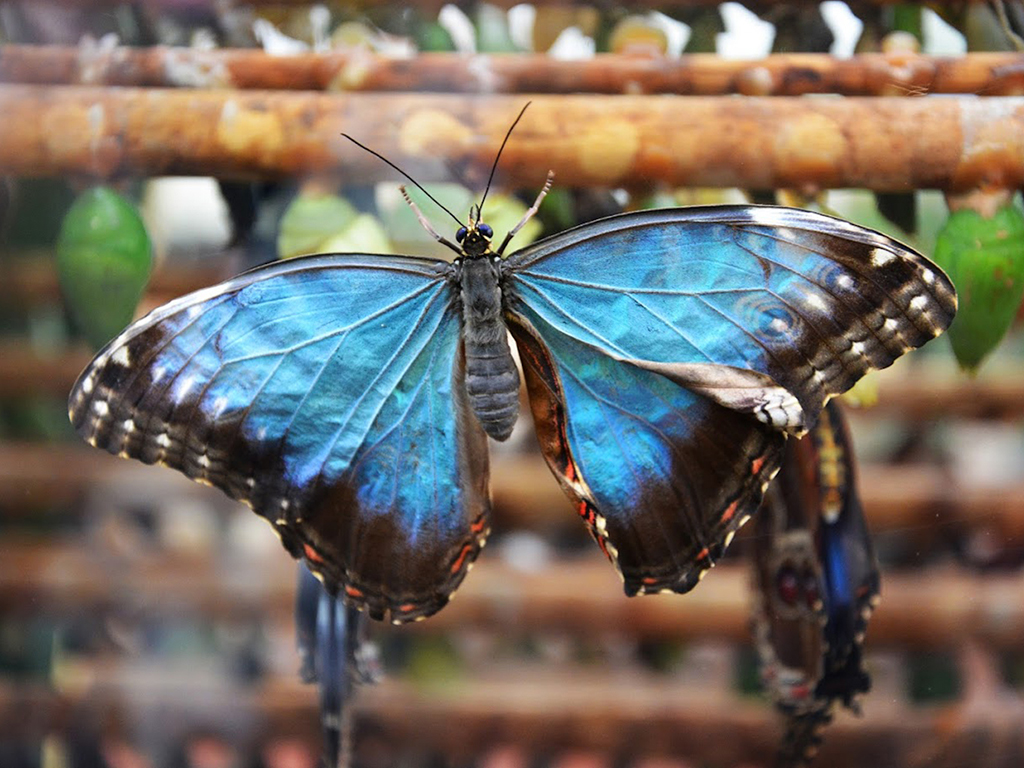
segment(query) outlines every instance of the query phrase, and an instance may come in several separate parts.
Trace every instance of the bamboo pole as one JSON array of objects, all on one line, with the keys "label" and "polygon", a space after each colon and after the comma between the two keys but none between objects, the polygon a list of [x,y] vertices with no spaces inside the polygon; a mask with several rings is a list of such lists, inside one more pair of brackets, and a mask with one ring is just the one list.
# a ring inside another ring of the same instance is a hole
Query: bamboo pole
[{"label": "bamboo pole", "polygon": [[412,58],[393,58],[362,50],[273,56],[256,49],[128,48],[8,45],[0,50],[0,82],[38,84],[349,91],[406,91],[478,93],[565,93],[722,95],[729,94],[792,96],[813,93],[888,96],[963,93],[991,96],[1024,94],[1024,55],[1017,53],[974,53],[958,57],[940,57],[912,54],[863,54],[844,60],[821,54],[778,54],[759,60],[726,60],[712,54],[687,55],[677,59],[600,54],[588,60],[562,61],[542,54],[466,55],[451,53],[422,53]]},{"label": "bamboo pole", "polygon": [[[562,185],[643,187],[649,185],[740,187],[755,189],[860,187],[891,191],[930,188],[961,190],[986,185],[1012,188],[1024,185],[1024,98],[845,98],[839,99],[628,96],[537,96],[502,158],[503,181],[510,186],[537,187],[550,167]],[[0,173],[43,176],[75,174],[100,177],[172,174],[243,178],[336,174],[349,184],[397,178],[388,167],[340,137],[349,131],[424,182],[450,179],[452,169],[484,179],[508,126],[525,101],[522,96],[372,95],[7,85],[0,88]]]},{"label": "bamboo pole", "polygon": [[[555,560],[528,570],[505,564],[496,551],[485,552],[450,604],[414,631],[443,632],[476,629],[502,634],[563,632],[583,636],[616,636],[638,639],[689,640],[714,638],[745,644],[751,642],[749,625],[751,613],[750,568],[734,559],[713,569],[696,589],[684,596],[662,595],[627,598],[613,567],[595,551],[591,556]],[[266,610],[280,615],[294,608],[295,563],[284,552],[252,558],[239,551],[221,552],[216,561],[193,554],[170,554],[147,548],[144,553],[99,553],[79,544],[38,544],[6,538],[0,545],[0,606],[6,616],[24,612],[73,615],[111,610],[167,617],[200,613],[230,619]],[[951,568],[931,568],[883,574],[882,600],[869,625],[868,640],[871,648],[952,649],[970,639],[1006,650],[1018,648],[1024,629],[1024,603],[1019,599],[1024,582],[1020,574],[978,575]]]},{"label": "bamboo pole", "polygon": [[[765,701],[637,670],[595,671],[524,666],[509,670],[489,671],[429,685],[391,678],[358,690],[354,701],[357,756],[386,766],[410,761],[410,755],[429,754],[451,764],[526,765],[535,762],[603,766],[611,764],[737,766],[766,765],[781,739],[781,722]],[[161,684],[158,675],[131,674],[131,668],[109,665],[91,674],[80,675],[57,691],[43,685],[0,683],[0,708],[5,712],[29,712],[59,735],[85,723],[105,723],[107,735],[133,734],[146,715],[204,721],[213,713],[230,713],[228,737],[247,748],[252,740],[264,746],[280,738],[299,739],[316,752],[319,746],[316,688],[278,677],[246,686],[180,678],[175,685]],[[1015,737],[1013,702],[991,695],[942,707],[917,707],[867,694],[863,718],[841,713],[827,731],[816,765],[849,768],[877,765],[922,768],[953,765],[940,760],[948,747],[966,748],[967,760],[955,766],[1020,765],[1019,742]],[[367,751],[360,754],[360,736]]]}]

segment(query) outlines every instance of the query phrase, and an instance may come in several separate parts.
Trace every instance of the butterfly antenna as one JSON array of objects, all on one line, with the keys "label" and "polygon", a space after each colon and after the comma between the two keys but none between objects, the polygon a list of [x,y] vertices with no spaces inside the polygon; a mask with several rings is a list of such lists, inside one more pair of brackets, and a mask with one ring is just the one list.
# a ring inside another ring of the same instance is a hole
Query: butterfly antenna
[{"label": "butterfly antenna", "polygon": [[446,207],[441,203],[418,182],[406,172],[391,161],[379,153],[363,144],[346,133],[342,133],[341,135],[362,149],[373,155],[401,174],[419,189],[432,201],[452,218],[459,226],[464,226],[461,220]]},{"label": "butterfly antenna", "polygon": [[513,131],[525,112],[532,102],[527,102],[522,109],[517,117],[508,130],[495,158],[482,199],[477,207],[478,213],[478,219],[482,214],[482,208],[487,196],[497,168],[502,153]]}]

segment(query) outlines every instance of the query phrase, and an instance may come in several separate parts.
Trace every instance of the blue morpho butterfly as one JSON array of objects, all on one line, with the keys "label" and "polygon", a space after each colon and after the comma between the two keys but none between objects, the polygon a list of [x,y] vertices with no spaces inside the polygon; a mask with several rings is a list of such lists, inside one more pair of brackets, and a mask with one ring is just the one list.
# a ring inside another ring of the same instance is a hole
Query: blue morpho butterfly
[{"label": "blue morpho butterfly", "polygon": [[788,441],[779,474],[767,493],[764,508],[758,513],[754,560],[758,586],[755,615],[755,631],[765,687],[788,723],[776,767],[805,766],[815,752],[837,701],[857,712],[856,697],[870,689],[870,679],[863,666],[861,648],[868,619],[878,599],[880,579],[876,558],[858,495],[852,449],[843,415],[836,402],[830,402],[813,428],[801,439]]},{"label": "blue morpho butterfly", "polygon": [[489,528],[487,437],[507,439],[517,418],[519,375],[508,348],[507,331],[518,345],[538,438],[547,462],[601,547],[622,574],[626,594],[689,591],[720,556],[736,530],[755,511],[780,462],[786,438],[812,428],[827,399],[943,332],[956,312],[954,287],[934,263],[888,237],[825,215],[794,209],[740,205],[642,211],[607,218],[570,229],[504,256],[504,249],[522,222],[493,250],[491,229],[481,218],[483,199],[456,234],[457,245],[426,227],[459,256],[453,261],[369,254],[323,254],[267,265],[171,302],[135,323],[104,348],[78,379],[69,397],[70,420],[87,441],[112,453],[169,466],[241,500],[270,522],[291,554],[304,560],[328,587],[376,617],[402,622],[430,615],[444,606],[484,544]]}]

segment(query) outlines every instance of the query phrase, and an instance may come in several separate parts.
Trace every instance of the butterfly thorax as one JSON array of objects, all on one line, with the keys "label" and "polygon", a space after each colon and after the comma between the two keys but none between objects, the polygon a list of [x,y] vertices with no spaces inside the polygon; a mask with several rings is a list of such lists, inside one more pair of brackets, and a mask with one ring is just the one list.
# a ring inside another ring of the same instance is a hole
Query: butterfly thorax
[{"label": "butterfly thorax", "polygon": [[458,260],[456,268],[460,283],[466,366],[465,384],[471,407],[486,433],[497,440],[505,440],[510,434],[518,416],[519,400],[519,375],[508,345],[506,328],[502,316],[502,295],[499,279],[500,258],[490,253],[474,256],[468,254]]}]

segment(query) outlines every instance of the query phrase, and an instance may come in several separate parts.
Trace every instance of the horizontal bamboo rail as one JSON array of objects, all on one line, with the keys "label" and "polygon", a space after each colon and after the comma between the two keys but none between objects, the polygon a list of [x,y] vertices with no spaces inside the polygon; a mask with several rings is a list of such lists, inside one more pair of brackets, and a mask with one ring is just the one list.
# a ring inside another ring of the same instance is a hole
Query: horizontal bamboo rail
[{"label": "horizontal bamboo rail", "polygon": [[[987,185],[1012,188],[1024,185],[1024,98],[772,98],[538,95],[502,158],[503,184],[537,188],[550,167],[561,185],[644,187],[658,183],[680,186],[742,187],[747,189],[860,187],[892,191],[928,188],[958,190]],[[37,176],[76,175],[96,178],[161,175],[194,175],[240,178],[333,174],[349,185],[396,178],[395,172],[339,135],[348,131],[425,182],[449,179],[452,166],[464,175],[485,177],[507,128],[524,103],[523,96],[371,94],[0,85],[0,173]]]},{"label": "horizontal bamboo rail", "polygon": [[778,54],[759,60],[727,60],[712,54],[687,55],[677,59],[600,54],[591,59],[566,61],[539,54],[489,54],[423,53],[407,58],[388,57],[362,50],[273,56],[256,49],[130,48],[7,45],[0,50],[0,82],[55,85],[64,84],[120,86],[355,91],[404,91],[478,93],[565,93],[726,95],[731,94],[791,96],[813,93],[889,96],[962,93],[989,96],[1024,95],[1024,55],[1016,53],[974,53],[959,57],[937,57],[915,54],[862,54],[845,60],[822,54]]},{"label": "horizontal bamboo rail", "polygon": [[[564,632],[579,635],[681,640],[716,637],[749,644],[751,566],[733,560],[716,568],[688,595],[627,598],[611,565],[597,554],[553,560],[528,571],[505,563],[492,548],[483,554],[450,605],[411,631],[448,632],[473,628],[505,635],[541,632]],[[163,618],[200,613],[221,618],[241,618],[267,612],[280,617],[293,609],[296,566],[283,551],[272,550],[255,555],[234,550],[222,553],[216,561],[196,555],[168,554],[150,550],[120,557],[89,550],[91,544],[38,544],[8,540],[0,543],[0,607],[7,616],[27,612],[66,616],[110,610]],[[949,649],[969,640],[1006,650],[1017,649],[1024,631],[1024,575],[980,575],[947,568],[926,568],[883,574],[882,600],[869,626],[868,641],[871,648]]]},{"label": "horizontal bamboo rail", "polygon": [[[408,750],[440,752],[449,763],[495,765],[500,751],[506,765],[529,764],[536,755],[557,762],[560,752],[569,751],[596,766],[610,765],[614,756],[625,761],[652,758],[660,765],[702,765],[714,768],[766,764],[781,738],[781,722],[765,703],[638,672],[592,673],[546,667],[532,672],[499,670],[441,686],[418,687],[407,681],[388,679],[376,686],[360,689],[354,699],[356,744],[367,733],[374,758],[385,764],[399,763]],[[293,737],[317,745],[315,689],[291,681],[275,680],[259,686],[216,688],[210,685],[159,687],[144,679],[100,675],[61,693],[28,686],[0,685],[0,710],[33,712],[39,721],[51,723],[55,731],[74,721],[122,723],[128,728],[135,719],[156,712],[193,720],[218,712],[231,712],[235,741],[265,743],[274,738]],[[867,765],[898,765],[907,768],[934,768],[936,756],[962,750],[966,761],[955,765],[1019,765],[1019,740],[1014,741],[1013,711],[1001,711],[999,699],[993,693],[972,703],[976,716],[965,702],[943,707],[913,708],[868,693],[861,719],[842,712],[827,732],[817,764],[841,768],[861,768]]]}]

